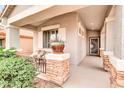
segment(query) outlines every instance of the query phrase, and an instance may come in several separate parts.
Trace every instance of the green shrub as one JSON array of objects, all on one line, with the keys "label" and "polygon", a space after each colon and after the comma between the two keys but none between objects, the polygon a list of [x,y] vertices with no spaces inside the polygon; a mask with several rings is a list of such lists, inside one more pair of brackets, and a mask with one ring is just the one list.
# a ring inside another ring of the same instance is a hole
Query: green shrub
[{"label": "green shrub", "polygon": [[32,64],[28,63],[26,58],[18,57],[8,57],[10,58],[6,58],[0,61],[0,87],[10,87],[8,88],[14,87],[19,88],[32,87],[32,82],[35,76],[35,73],[36,71]]},{"label": "green shrub", "polygon": [[0,57],[3,58],[1,57],[5,58],[9,57],[16,56],[16,52],[17,52],[15,48],[8,49],[0,48]]}]

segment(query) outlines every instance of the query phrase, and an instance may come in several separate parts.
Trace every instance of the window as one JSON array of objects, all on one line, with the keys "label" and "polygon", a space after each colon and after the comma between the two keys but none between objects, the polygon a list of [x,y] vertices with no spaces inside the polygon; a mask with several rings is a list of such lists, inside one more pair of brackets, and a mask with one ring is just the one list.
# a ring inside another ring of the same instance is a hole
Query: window
[{"label": "window", "polygon": [[57,38],[58,33],[58,29],[50,29],[52,30],[43,31],[43,48],[50,48],[50,44],[49,41],[50,43],[50,39],[53,35],[54,36]]},{"label": "window", "polygon": [[0,39],[0,47],[2,47],[2,39]]}]

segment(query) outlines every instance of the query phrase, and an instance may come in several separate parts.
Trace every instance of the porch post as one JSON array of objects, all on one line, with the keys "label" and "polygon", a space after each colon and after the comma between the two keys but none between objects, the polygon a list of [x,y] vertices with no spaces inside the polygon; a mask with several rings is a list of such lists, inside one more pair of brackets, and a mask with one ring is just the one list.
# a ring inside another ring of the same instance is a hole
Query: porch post
[{"label": "porch post", "polygon": [[124,59],[124,52],[123,54],[124,48],[124,42],[123,44],[124,40],[124,29],[123,24],[124,26],[124,19],[123,21],[124,17],[123,19],[124,15],[124,6],[120,5],[116,6],[115,12],[116,10],[115,15],[115,24],[114,29],[115,27],[114,38],[114,44],[115,42],[114,47],[114,54],[117,58],[122,59]]},{"label": "porch post", "polygon": [[112,17],[108,17],[107,19],[106,17],[105,26],[105,39],[106,37],[105,41],[106,39],[105,44],[106,42],[105,46],[105,50],[108,51],[113,51],[114,49],[113,44],[114,46],[114,40],[113,42],[114,36],[114,19]]},{"label": "porch post", "polygon": [[33,34],[33,51],[35,51],[38,47],[38,31],[34,31]]},{"label": "porch post", "polygon": [[122,51],[121,49],[122,53],[122,58],[124,61],[124,6],[122,6],[123,10],[122,8]]},{"label": "porch post", "polygon": [[107,17],[105,22],[106,30],[106,51],[113,51],[114,55],[115,56],[120,59],[124,59],[124,51],[123,53],[124,49],[124,6],[119,5],[115,7],[114,8],[114,15]]},{"label": "porch post", "polygon": [[14,48],[19,49],[20,44],[19,35],[19,28],[11,25],[10,25],[6,27],[6,49]]}]

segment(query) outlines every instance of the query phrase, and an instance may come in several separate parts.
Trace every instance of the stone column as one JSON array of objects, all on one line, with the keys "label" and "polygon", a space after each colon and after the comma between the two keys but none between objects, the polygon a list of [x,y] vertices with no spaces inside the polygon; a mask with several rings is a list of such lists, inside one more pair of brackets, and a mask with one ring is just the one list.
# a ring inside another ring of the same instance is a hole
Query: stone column
[{"label": "stone column", "polygon": [[70,54],[69,53],[59,54],[48,53],[45,57],[46,57],[47,66],[46,67],[46,73],[47,79],[55,82],[59,84],[60,85],[61,85],[69,78],[70,74]]},{"label": "stone column", "polygon": [[20,40],[18,39],[20,39],[19,34],[19,28],[14,26],[9,25],[9,26],[6,27],[6,49],[14,48],[19,49],[20,44]]}]

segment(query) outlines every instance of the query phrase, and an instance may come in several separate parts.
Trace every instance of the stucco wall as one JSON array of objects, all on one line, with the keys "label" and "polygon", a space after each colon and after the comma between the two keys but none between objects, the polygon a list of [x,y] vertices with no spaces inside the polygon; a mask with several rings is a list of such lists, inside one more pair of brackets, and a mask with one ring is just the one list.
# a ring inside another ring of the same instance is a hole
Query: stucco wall
[{"label": "stucco wall", "polygon": [[21,35],[33,37],[33,31],[29,29],[21,28],[19,31],[20,36]]},{"label": "stucco wall", "polygon": [[113,51],[114,49],[114,32],[115,34],[114,27],[114,23],[115,25],[114,21],[109,21],[108,23],[107,21],[106,28],[106,50]]},{"label": "stucco wall", "polygon": [[[78,24],[79,22],[80,23],[84,34],[85,35],[81,36],[78,34],[76,35],[78,35],[77,42],[78,51],[77,56],[78,54],[78,59],[79,61],[77,62],[82,62],[83,60],[86,56],[86,27],[84,25],[83,21],[82,21],[80,16],[78,16]],[[79,24],[78,25],[78,31],[80,27],[79,28]]]},{"label": "stucco wall", "polygon": [[119,58],[121,58],[122,46],[122,6],[116,6],[115,13],[115,17],[114,30],[115,28],[114,33],[114,55]]},{"label": "stucco wall", "polygon": [[75,64],[77,63],[77,43],[76,45],[77,41],[77,31],[76,33],[77,29],[77,26],[76,28],[77,24],[77,19],[76,18],[77,14],[75,13],[71,13],[63,15],[62,15],[51,19],[46,22],[43,24],[42,23],[42,27],[52,25],[60,24],[61,29],[62,28],[66,28],[66,41],[65,45],[66,43],[65,52],[69,52],[71,55],[71,62]]},{"label": "stucco wall", "polygon": [[[124,6],[123,4],[122,11],[122,51],[124,51]],[[124,61],[124,52],[122,52],[122,58]]]},{"label": "stucco wall", "polygon": [[28,52],[32,52],[33,48],[33,39],[31,38],[26,38],[20,37],[20,47],[22,50],[23,51]]},{"label": "stucco wall", "polygon": [[28,29],[21,28],[19,31],[20,39],[20,48],[24,51],[28,52],[32,52],[33,50],[33,31]]},{"label": "stucco wall", "polygon": [[100,48],[106,49],[105,48],[106,43],[105,45],[106,38],[105,40],[106,36],[105,33],[106,35],[105,28],[105,24],[102,28],[101,32],[100,33]]},{"label": "stucco wall", "polygon": [[93,37],[100,37],[100,31],[86,31],[87,36],[86,40],[87,44],[86,47],[87,45],[86,51],[87,49],[87,55],[89,55],[89,43],[90,39],[88,38]]},{"label": "stucco wall", "polygon": [[[71,63],[73,64],[77,64],[81,61],[83,56],[84,56],[83,53],[82,54],[80,50],[81,50],[84,48],[80,46],[80,43],[83,42],[82,38],[78,37],[78,14],[74,12],[73,13],[63,14],[65,15],[58,16],[49,20],[43,24],[42,23],[41,27],[45,27],[46,26],[60,24],[60,28],[65,28],[66,30],[66,40],[65,45],[66,43],[65,52],[67,52],[71,54]],[[83,50],[82,52],[84,52]],[[84,49],[85,51],[85,48]]]}]

